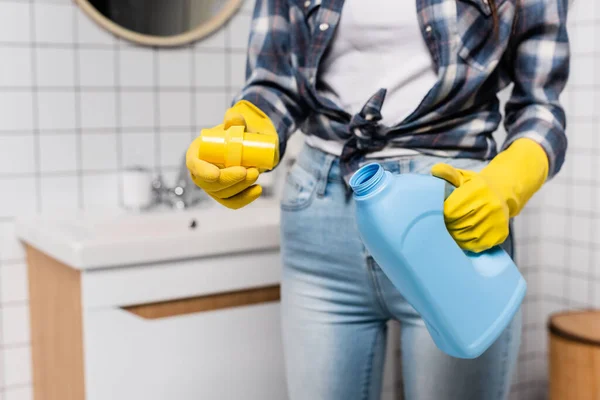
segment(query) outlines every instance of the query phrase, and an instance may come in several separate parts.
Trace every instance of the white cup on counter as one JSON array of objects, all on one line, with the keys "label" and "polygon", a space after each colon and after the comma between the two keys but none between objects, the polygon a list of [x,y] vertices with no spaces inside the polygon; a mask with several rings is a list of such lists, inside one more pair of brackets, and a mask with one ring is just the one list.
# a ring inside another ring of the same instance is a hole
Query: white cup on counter
[{"label": "white cup on counter", "polygon": [[151,206],[154,200],[152,188],[152,184],[153,174],[151,169],[149,168],[138,166],[133,166],[124,169],[121,174],[123,193],[123,204],[126,209],[137,211],[145,209]]}]

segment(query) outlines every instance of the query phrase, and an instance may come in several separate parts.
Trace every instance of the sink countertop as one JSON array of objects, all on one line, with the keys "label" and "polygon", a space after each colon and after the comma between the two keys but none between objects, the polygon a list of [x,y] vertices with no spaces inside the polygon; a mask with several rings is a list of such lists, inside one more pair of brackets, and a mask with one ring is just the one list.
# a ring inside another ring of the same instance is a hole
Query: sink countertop
[{"label": "sink countertop", "polygon": [[273,201],[260,200],[240,210],[231,210],[218,206],[207,208],[194,208],[186,210],[159,210],[133,214],[120,210],[99,213],[89,212],[22,218],[17,221],[17,236],[25,243],[76,269],[85,270],[164,261],[214,256],[244,252],[255,252],[279,248],[279,204]]}]

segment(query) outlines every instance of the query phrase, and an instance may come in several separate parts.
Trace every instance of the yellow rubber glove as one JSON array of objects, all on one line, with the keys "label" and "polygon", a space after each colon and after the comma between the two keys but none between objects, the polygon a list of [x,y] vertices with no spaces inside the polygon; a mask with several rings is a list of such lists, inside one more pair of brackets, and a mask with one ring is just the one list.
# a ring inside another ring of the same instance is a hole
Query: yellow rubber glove
[{"label": "yellow rubber glove", "polygon": [[504,151],[500,153],[479,173],[471,171],[458,169],[443,163],[437,164],[431,169],[432,174],[447,181],[457,187],[444,203],[444,215],[447,228],[461,248],[475,252],[481,252],[504,242],[509,233],[509,219],[519,214],[527,202],[541,187],[547,178],[549,165],[546,153],[539,144],[530,139],[524,138],[515,141]]},{"label": "yellow rubber glove", "polygon": [[[246,100],[242,100],[226,111],[225,118],[225,130],[231,126],[244,126],[247,132],[264,134],[278,138],[278,136],[275,127],[269,117],[261,110],[253,104]],[[276,148],[274,166],[276,166],[279,162],[280,155],[278,145]]]},{"label": "yellow rubber glove", "polygon": [[[236,166],[225,168],[220,168],[199,158],[200,139],[196,138],[189,147],[186,154],[186,164],[192,178],[193,182],[219,203],[231,209],[239,209],[251,203],[261,195],[263,188],[255,183],[260,173],[256,168],[247,168],[240,166]],[[233,126],[245,126],[247,131],[277,136],[274,126],[266,114],[252,104],[246,101],[241,101],[228,110],[225,115],[223,124],[216,127],[225,130]],[[278,150],[276,156],[276,164],[279,160]]]}]

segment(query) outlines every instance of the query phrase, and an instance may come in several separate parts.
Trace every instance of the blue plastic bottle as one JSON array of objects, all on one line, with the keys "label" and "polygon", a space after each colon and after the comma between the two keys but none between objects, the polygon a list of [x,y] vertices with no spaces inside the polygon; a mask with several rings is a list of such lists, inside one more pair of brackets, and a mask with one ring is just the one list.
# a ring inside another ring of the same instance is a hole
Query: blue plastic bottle
[{"label": "blue plastic bottle", "polygon": [[428,175],[407,174],[393,175],[386,171],[378,164],[371,164],[363,167],[354,174],[350,182],[356,202],[356,220],[361,237],[367,249],[391,281],[422,317],[430,334],[439,349],[452,356],[459,358],[476,358],[489,348],[508,325],[520,306],[526,291],[526,283],[510,256],[500,246],[478,254],[462,251],[446,229],[443,216],[443,206],[447,185],[445,181]]}]

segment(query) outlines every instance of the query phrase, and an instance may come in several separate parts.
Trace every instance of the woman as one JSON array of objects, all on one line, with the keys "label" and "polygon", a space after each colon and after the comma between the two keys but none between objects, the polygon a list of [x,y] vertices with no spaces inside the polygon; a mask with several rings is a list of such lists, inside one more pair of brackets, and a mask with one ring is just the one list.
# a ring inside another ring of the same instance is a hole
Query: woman
[{"label": "woman", "polygon": [[[478,400],[506,399],[520,341],[520,315],[512,323],[492,347],[476,360],[451,359],[435,347],[420,317],[403,298],[364,249],[353,221],[353,202],[347,195],[347,180],[362,164],[376,160],[392,173],[431,173],[458,186],[445,203],[444,214],[448,229],[462,248],[478,252],[502,243],[509,252],[513,251],[508,220],[518,214],[532,195],[561,168],[566,151],[565,116],[558,99],[568,77],[569,52],[566,28],[567,0],[257,0],[249,44],[247,82],[234,106],[227,112],[222,128],[244,124],[248,130],[278,136],[281,155],[289,135],[299,128],[307,135],[307,144],[289,175],[282,201],[282,314],[287,377],[290,399],[323,400],[378,399],[381,386],[387,321],[393,318],[401,321],[401,343],[405,398],[409,400],[473,399]],[[240,208],[256,199],[262,191],[255,183],[260,171],[236,167],[222,169],[198,159],[197,142],[188,151],[188,166],[196,183],[220,203],[231,208]],[[492,136],[502,119],[496,94],[511,83],[515,84],[505,110],[504,123],[508,136],[499,154]]]}]

